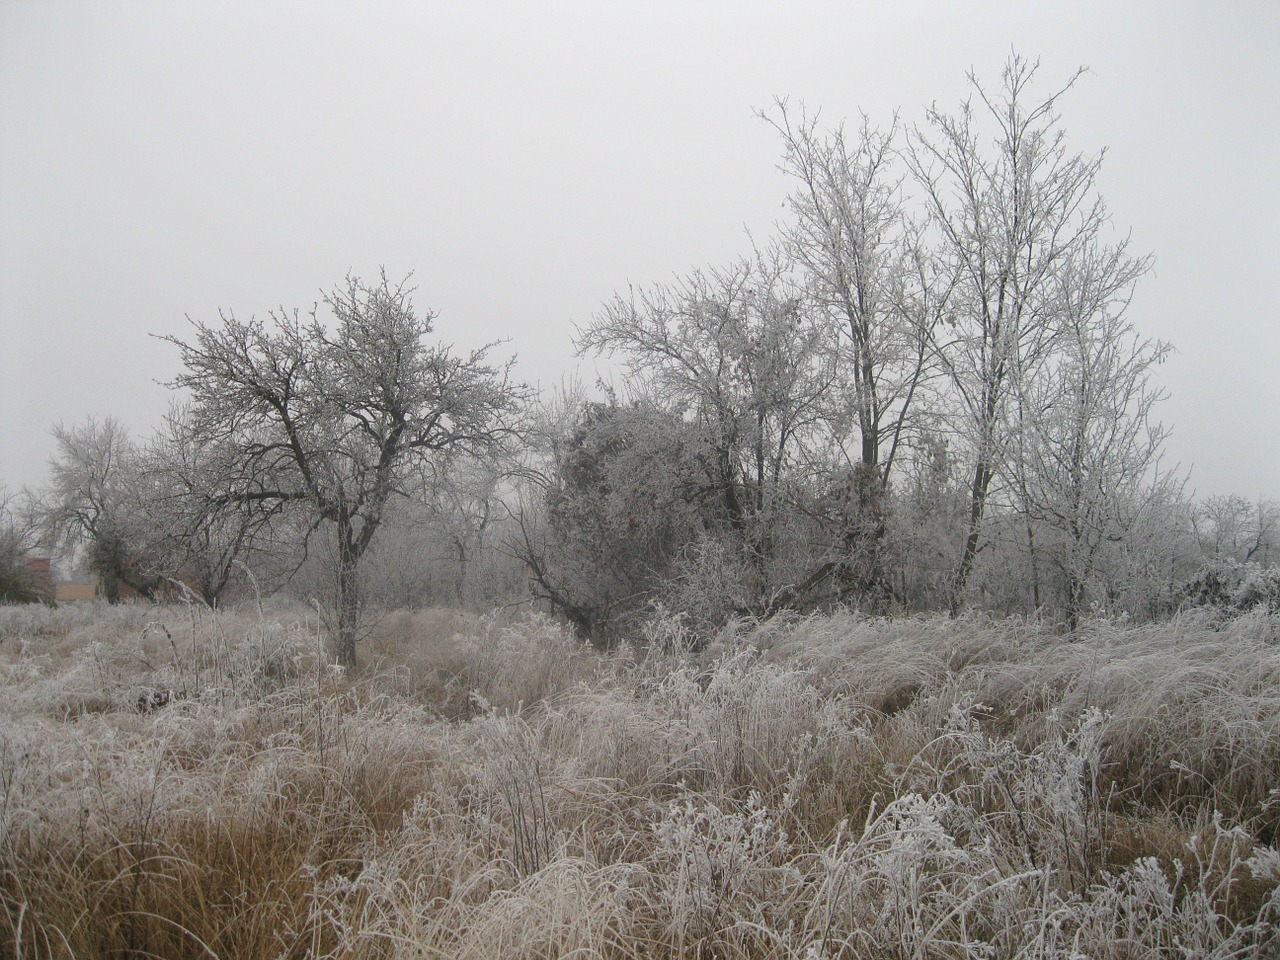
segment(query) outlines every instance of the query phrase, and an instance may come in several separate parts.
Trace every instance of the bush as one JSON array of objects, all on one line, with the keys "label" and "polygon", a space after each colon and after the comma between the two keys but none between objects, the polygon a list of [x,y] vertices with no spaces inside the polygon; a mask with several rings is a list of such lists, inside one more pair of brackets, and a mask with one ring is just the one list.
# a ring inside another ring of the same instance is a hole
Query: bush
[{"label": "bush", "polygon": [[1185,602],[1191,606],[1216,608],[1234,615],[1257,610],[1266,613],[1280,612],[1280,567],[1265,567],[1253,562],[1241,563],[1230,558],[1209,562],[1195,578],[1183,588]]}]

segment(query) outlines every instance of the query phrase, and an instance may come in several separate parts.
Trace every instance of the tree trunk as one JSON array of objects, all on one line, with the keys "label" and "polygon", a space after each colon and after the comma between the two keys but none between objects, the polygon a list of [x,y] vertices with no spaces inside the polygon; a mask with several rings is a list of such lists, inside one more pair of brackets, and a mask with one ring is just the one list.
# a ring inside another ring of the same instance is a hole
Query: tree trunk
[{"label": "tree trunk", "polygon": [[[857,476],[859,523],[862,528],[866,554],[862,577],[864,598],[874,596],[881,602],[888,593],[883,565],[884,543],[886,528],[884,516],[884,503],[887,492],[887,474],[882,473],[879,463],[880,431],[875,409],[864,413],[862,428],[862,447],[860,468]],[[872,402],[875,406],[873,371],[868,363],[863,379],[872,384]]]},{"label": "tree trunk", "polygon": [[1067,578],[1067,607],[1066,614],[1068,630],[1073,634],[1077,632],[1080,622],[1080,616],[1084,604],[1085,590],[1085,584],[1082,578],[1078,576],[1073,572],[1069,572]]},{"label": "tree trunk", "polygon": [[457,552],[457,570],[454,584],[455,590],[455,602],[460,606],[466,607],[465,598],[467,579],[467,572],[469,557],[467,547],[466,534],[455,537],[454,542]]},{"label": "tree trunk", "polygon": [[343,517],[339,520],[338,543],[339,552],[336,589],[336,663],[345,668],[354,668],[357,662],[356,644],[360,607],[358,572],[358,555],[353,539],[350,518]]},{"label": "tree trunk", "polygon": [[884,573],[884,543],[887,530],[884,515],[884,489],[881,475],[875,460],[877,450],[874,444],[870,450],[864,449],[864,459],[855,469],[857,543],[853,547],[861,556],[856,578],[861,601],[875,603],[878,607],[891,592]]},{"label": "tree trunk", "polygon": [[976,466],[971,491],[971,508],[968,529],[960,564],[953,582],[950,611],[953,616],[958,615],[964,604],[964,598],[968,580],[971,573],[979,546],[986,496],[992,476],[992,470],[980,460]]},{"label": "tree trunk", "polygon": [[1038,568],[1038,558],[1033,526],[1028,520],[1026,527],[1032,581],[1033,605],[1035,610],[1039,611],[1041,607],[1041,599],[1040,580]]}]

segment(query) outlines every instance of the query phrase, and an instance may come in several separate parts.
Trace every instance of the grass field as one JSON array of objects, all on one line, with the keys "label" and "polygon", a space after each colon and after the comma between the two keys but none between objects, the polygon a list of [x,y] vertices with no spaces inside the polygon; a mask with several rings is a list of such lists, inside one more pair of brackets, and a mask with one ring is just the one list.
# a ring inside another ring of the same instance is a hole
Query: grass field
[{"label": "grass field", "polygon": [[972,618],[883,621],[845,615],[736,626],[696,650],[675,623],[657,624],[641,646],[595,655],[546,620],[485,619],[443,610],[389,615],[363,645],[361,669],[347,675],[328,666],[316,617],[295,610],[87,607],[0,608],[0,955],[28,958],[884,958],[1277,958],[1280,942],[1280,619],[1187,616],[1159,625],[1088,624],[1073,643],[1033,623]]}]

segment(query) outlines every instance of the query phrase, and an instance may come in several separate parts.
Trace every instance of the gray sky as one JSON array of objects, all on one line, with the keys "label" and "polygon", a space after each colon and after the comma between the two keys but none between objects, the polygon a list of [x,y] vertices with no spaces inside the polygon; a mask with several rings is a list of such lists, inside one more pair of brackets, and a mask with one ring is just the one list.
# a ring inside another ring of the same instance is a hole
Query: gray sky
[{"label": "gray sky", "polygon": [[1139,285],[1130,316],[1144,334],[1172,341],[1179,353],[1160,370],[1172,395],[1161,416],[1174,426],[1169,458],[1193,466],[1197,492],[1280,496],[1280,329],[1269,284],[1280,262],[1280,4],[1274,2],[872,3],[486,3],[84,2],[0,0],[0,482],[11,487],[43,481],[52,421],[114,415],[143,436],[164,412],[177,352],[147,334],[187,334],[186,316],[211,321],[222,306],[245,318],[279,305],[306,308],[347,274],[415,273],[418,305],[439,310],[438,334],[462,348],[507,337],[524,379],[552,384],[574,367],[571,335],[615,290],[730,261],[771,232],[789,185],[777,170],[780,142],[751,112],[787,95],[835,121],[866,111],[876,121],[921,119],[925,104],[957,105],[970,67],[994,84],[1011,47],[1040,62],[1046,83],[1063,80],[1080,64],[1092,69],[1061,106],[1073,148],[1109,151],[1100,182],[1118,228],[1131,228],[1135,250],[1155,252],[1157,269]]}]

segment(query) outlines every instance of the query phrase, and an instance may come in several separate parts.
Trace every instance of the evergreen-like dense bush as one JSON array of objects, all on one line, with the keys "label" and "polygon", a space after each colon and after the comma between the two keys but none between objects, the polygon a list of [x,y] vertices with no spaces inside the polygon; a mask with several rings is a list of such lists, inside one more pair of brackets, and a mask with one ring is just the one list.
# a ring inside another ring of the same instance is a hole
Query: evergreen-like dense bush
[{"label": "evergreen-like dense bush", "polygon": [[1205,565],[1197,577],[1184,587],[1184,594],[1189,605],[1211,607],[1235,614],[1258,610],[1269,613],[1280,613],[1280,567],[1266,567],[1253,562],[1241,562],[1230,559],[1219,559]]}]

